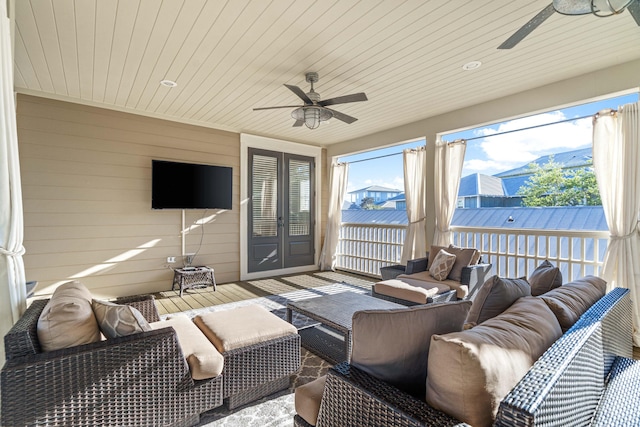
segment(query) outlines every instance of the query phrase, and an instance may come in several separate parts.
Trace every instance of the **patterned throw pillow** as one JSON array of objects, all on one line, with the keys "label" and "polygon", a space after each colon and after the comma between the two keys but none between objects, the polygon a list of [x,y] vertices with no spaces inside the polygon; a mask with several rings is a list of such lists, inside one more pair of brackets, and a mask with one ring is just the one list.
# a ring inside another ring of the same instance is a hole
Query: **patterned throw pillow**
[{"label": "patterned throw pillow", "polygon": [[429,270],[430,275],[437,280],[442,281],[446,279],[450,272],[453,267],[456,260],[456,256],[442,249],[438,253],[435,258]]},{"label": "patterned throw pillow", "polygon": [[107,339],[130,335],[135,333],[153,330],[141,313],[136,308],[126,305],[120,305],[104,301],[94,300],[92,302],[92,307],[101,330]]}]

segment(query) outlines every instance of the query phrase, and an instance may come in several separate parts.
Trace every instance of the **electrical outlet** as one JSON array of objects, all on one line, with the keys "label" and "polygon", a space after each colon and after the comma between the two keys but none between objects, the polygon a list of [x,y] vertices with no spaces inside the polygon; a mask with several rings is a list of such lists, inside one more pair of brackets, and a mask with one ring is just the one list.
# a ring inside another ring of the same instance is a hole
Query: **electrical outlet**
[{"label": "electrical outlet", "polygon": [[176,257],[174,256],[168,256],[167,259],[167,263],[175,263],[176,261]]}]

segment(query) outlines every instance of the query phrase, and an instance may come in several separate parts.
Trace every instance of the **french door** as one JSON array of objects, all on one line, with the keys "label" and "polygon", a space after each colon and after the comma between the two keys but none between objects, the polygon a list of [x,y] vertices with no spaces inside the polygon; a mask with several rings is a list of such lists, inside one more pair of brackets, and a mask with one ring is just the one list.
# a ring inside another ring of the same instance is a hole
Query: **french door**
[{"label": "french door", "polygon": [[314,158],[298,155],[253,148],[249,148],[248,209],[248,273],[311,265],[314,261],[315,195],[314,187],[315,165]]}]

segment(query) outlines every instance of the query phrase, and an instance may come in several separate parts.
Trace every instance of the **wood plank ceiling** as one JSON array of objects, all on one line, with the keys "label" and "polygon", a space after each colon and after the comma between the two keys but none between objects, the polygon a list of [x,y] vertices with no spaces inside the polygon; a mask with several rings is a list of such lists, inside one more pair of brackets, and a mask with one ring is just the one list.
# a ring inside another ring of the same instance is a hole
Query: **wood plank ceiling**
[{"label": "wood plank ceiling", "polygon": [[[227,0],[16,0],[15,81],[16,91],[239,132],[244,132],[319,145],[344,141],[575,76],[640,58],[640,29],[628,13],[602,20],[593,16],[564,16],[556,13],[513,50],[496,50],[497,46],[548,4],[549,0],[499,0],[487,1],[455,0]],[[360,119],[349,125],[334,119],[315,130],[294,126],[288,109],[252,112],[254,107],[302,104],[283,84],[295,84],[308,91],[304,76],[307,71],[317,71],[321,78],[314,88],[325,98],[365,91],[370,101],[336,106],[335,109]],[[462,65],[470,61],[483,61],[481,68],[463,72]],[[158,83],[165,78],[179,83],[175,88],[166,88]]]}]

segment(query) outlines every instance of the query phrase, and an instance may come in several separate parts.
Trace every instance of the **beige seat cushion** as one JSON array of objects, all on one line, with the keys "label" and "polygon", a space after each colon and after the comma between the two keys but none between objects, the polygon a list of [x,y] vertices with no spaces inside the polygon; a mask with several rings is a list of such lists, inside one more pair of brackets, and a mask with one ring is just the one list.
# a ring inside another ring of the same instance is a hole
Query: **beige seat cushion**
[{"label": "beige seat cushion", "polygon": [[254,305],[242,307],[199,315],[193,320],[196,324],[221,353],[297,333],[297,329],[291,324],[271,313],[262,306]]},{"label": "beige seat cushion", "polygon": [[58,287],[40,315],[37,325],[37,333],[39,342],[43,351],[51,351],[96,342],[101,340],[100,330],[91,306],[91,294],[82,283],[73,280]]},{"label": "beige seat cushion", "polygon": [[450,287],[443,282],[429,282],[415,281],[419,286],[407,283],[408,282],[397,278],[383,281],[374,284],[374,288],[375,292],[392,297],[414,302],[420,304],[426,304],[428,298],[443,292],[449,291]]},{"label": "beige seat cushion", "polygon": [[[414,286],[427,287],[434,284],[437,285],[445,285],[457,292],[457,297],[461,299],[466,297],[468,294],[468,285],[462,285],[458,279],[458,281],[449,279],[442,281],[438,281],[432,277],[428,270],[408,275],[400,275],[395,278]],[[424,282],[427,282],[426,286]]]},{"label": "beige seat cushion", "polygon": [[474,248],[460,248],[452,245],[444,250],[456,256],[455,262],[449,274],[448,275],[448,279],[454,280],[459,282],[461,280],[462,272],[463,268],[471,265],[473,260],[475,264],[479,258],[478,251]]},{"label": "beige seat cushion", "polygon": [[443,335],[433,335],[429,355],[426,400],[431,406],[475,427],[491,426],[500,402],[526,373],[534,363],[563,333],[555,316],[541,299],[534,297],[525,297],[519,299],[503,313],[469,330]]},{"label": "beige seat cushion", "polygon": [[471,306],[471,301],[455,301],[457,302],[429,304],[397,309],[357,311],[352,317],[352,348],[351,365],[360,369],[415,396],[424,397],[431,335],[460,331]]},{"label": "beige seat cushion", "polygon": [[121,305],[105,301],[94,300],[92,302],[92,307],[101,331],[107,339],[130,335],[135,333],[152,330],[149,324],[142,314],[136,308],[126,305]]},{"label": "beige seat cushion", "polygon": [[563,331],[567,330],[596,302],[606,294],[606,281],[596,276],[586,276],[571,282],[567,283],[544,294],[539,297],[546,303],[556,316],[561,326]]},{"label": "beige seat cushion", "polygon": [[295,389],[294,402],[296,413],[308,423],[313,426],[317,425],[317,421],[321,402],[326,382],[326,375],[314,380]]},{"label": "beige seat cushion", "polygon": [[170,327],[175,329],[177,338],[185,358],[190,368],[191,376],[194,380],[200,380],[217,377],[221,374],[224,364],[224,358],[196,325],[185,315],[175,315],[163,320],[149,324],[155,330]]},{"label": "beige seat cushion", "polygon": [[474,326],[483,322],[505,311],[509,307],[518,299],[522,297],[531,295],[531,290],[529,285],[526,280],[522,278],[516,279],[504,278],[494,275],[485,281],[481,287],[473,300],[473,305],[468,315],[467,322],[470,326]]},{"label": "beige seat cushion", "polygon": [[427,268],[429,268],[433,263],[436,257],[440,250],[448,248],[444,246],[438,246],[434,245],[432,246],[431,246],[429,251],[428,254],[428,261]]}]

